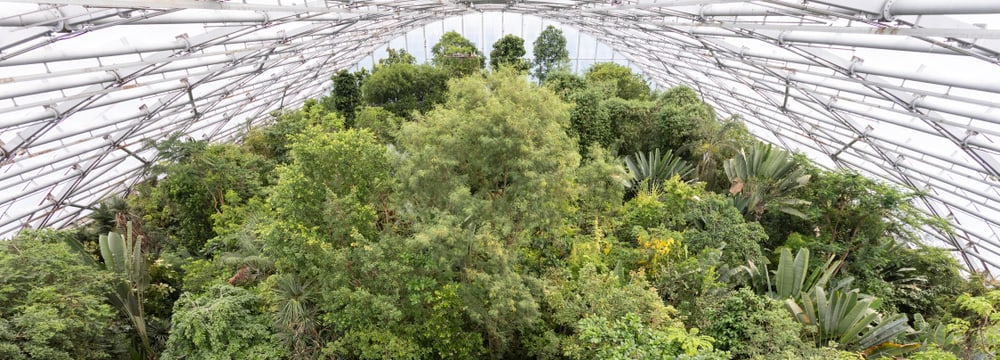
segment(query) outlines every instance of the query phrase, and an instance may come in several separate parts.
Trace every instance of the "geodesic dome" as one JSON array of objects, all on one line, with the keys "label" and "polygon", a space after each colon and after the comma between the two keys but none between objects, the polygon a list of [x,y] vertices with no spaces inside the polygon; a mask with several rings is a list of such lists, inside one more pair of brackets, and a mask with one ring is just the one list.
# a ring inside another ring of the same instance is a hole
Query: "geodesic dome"
[{"label": "geodesic dome", "polygon": [[44,2],[0,1],[0,235],[7,236],[24,227],[65,226],[84,216],[99,199],[124,192],[141,178],[157,155],[143,139],[157,139],[176,132],[214,141],[231,141],[270,111],[297,106],[328,91],[332,72],[355,66],[378,48],[399,37],[433,44],[433,32],[407,33],[440,20],[443,31],[488,26],[509,29],[527,26],[525,13],[576,30],[608,45],[660,87],[691,86],[723,116],[740,115],[752,133],[766,141],[805,153],[822,166],[858,169],[863,174],[924,192],[917,204],[928,213],[950,220],[956,233],[927,231],[927,239],[953,250],[969,269],[991,271],[1000,268],[1000,192],[996,189],[1000,178],[1000,51],[1000,0],[828,0],[824,1],[626,0],[519,0],[515,1],[381,0],[147,0],[59,0]]}]

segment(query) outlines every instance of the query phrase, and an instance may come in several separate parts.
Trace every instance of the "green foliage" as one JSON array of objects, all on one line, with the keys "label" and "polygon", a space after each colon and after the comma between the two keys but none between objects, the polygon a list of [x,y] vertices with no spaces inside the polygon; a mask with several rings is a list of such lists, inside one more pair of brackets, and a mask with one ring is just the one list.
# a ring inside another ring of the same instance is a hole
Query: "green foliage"
[{"label": "green foliage", "polygon": [[775,276],[775,297],[783,299],[792,298],[799,298],[803,289],[813,289],[817,286],[823,287],[826,281],[818,280],[820,284],[809,284],[803,287],[809,267],[809,253],[808,249],[800,249],[794,260],[791,260],[791,253],[788,248],[782,248],[780,261]]},{"label": "green foliage", "polygon": [[898,243],[890,238],[884,237],[879,240],[873,241],[866,246],[845,249],[848,256],[844,257],[847,264],[841,271],[858,279],[857,285],[861,291],[885,299],[883,308],[898,312],[921,313],[931,318],[938,318],[947,313],[946,307],[961,291],[962,284],[966,282],[959,273],[960,266],[952,255],[946,250],[920,244],[906,246]]},{"label": "green foliage", "polygon": [[173,303],[179,295],[182,284],[181,264],[184,260],[178,258],[175,253],[169,253],[163,252],[158,259],[153,260],[148,258],[149,264],[150,284],[146,291],[144,308],[151,330],[151,341],[154,346],[154,352],[166,339],[165,335],[169,325],[167,321],[171,315]]},{"label": "green foliage", "polygon": [[711,314],[711,309],[721,302],[722,298],[727,295],[729,288],[728,283],[735,271],[721,261],[722,253],[719,249],[709,247],[698,253],[687,253],[682,242],[676,246],[678,251],[672,251],[668,262],[662,266],[651,279],[664,302],[677,308],[679,312],[687,317],[686,322],[688,326],[704,327],[708,325]]},{"label": "green foliage", "polygon": [[248,290],[227,285],[218,285],[199,295],[188,293],[183,294],[175,305],[170,336],[161,359],[185,359],[189,358],[208,359],[281,359],[286,356],[285,347],[280,344],[270,330],[270,319],[263,311],[259,298]]},{"label": "green foliage", "polygon": [[[914,319],[913,323],[920,342],[922,352],[926,352],[935,353],[947,351],[953,353],[961,353],[961,347],[965,339],[963,335],[955,331],[954,327],[950,327],[943,323],[937,323],[933,325],[927,323],[921,314],[914,314]],[[924,358],[931,355],[925,355]]]},{"label": "green foliage", "polygon": [[[175,162],[162,164],[155,173],[166,175],[162,180],[152,181],[140,187],[139,192],[148,196],[133,196],[133,205],[142,212],[144,223],[166,230],[169,238],[191,253],[201,253],[204,243],[216,235],[212,226],[211,215],[220,212],[227,200],[241,202],[260,194],[263,186],[269,182],[268,174],[273,167],[272,163],[255,154],[247,152],[234,145],[206,145],[202,142],[202,147]],[[225,196],[231,191],[235,196]],[[162,146],[174,146],[168,142]]]},{"label": "green foliage", "polygon": [[117,275],[124,280],[119,282],[109,297],[111,304],[119,310],[130,322],[138,338],[144,357],[152,356],[153,350],[150,339],[145,312],[145,297],[150,284],[150,278],[149,267],[142,252],[143,236],[133,233],[133,223],[127,222],[125,237],[115,232],[110,232],[106,235],[101,235],[99,239],[100,252],[107,270]]},{"label": "green foliage", "polygon": [[829,293],[817,285],[812,291],[803,295],[799,303],[792,299],[785,300],[785,305],[802,325],[816,326],[815,344],[820,347],[833,341],[843,348],[857,350],[877,348],[912,330],[907,324],[908,320],[905,314],[898,314],[883,318],[876,310],[880,303],[876,298],[861,294],[856,289],[848,290],[838,287]]},{"label": "green foliage", "polygon": [[967,358],[978,358],[982,356],[993,356],[1000,351],[1000,290],[993,290],[981,296],[972,296],[966,292],[956,299],[957,304],[963,309],[973,313],[970,321],[955,319],[949,326],[950,330],[964,333],[966,340],[963,346],[963,355]]},{"label": "green foliage", "polygon": [[73,234],[44,230],[23,232],[14,239],[3,241],[0,246],[0,308],[0,359],[109,359],[124,351],[116,346],[125,340],[116,330],[120,325],[115,323],[115,312],[105,301],[105,294],[110,292],[117,279],[112,273],[98,269],[88,264],[65,243]]},{"label": "green foliage", "polygon": [[571,72],[566,69],[559,69],[548,74],[544,83],[544,86],[550,89],[560,96],[564,101],[573,101],[571,97],[577,92],[588,87],[584,78],[581,76]]},{"label": "green foliage", "polygon": [[705,123],[717,121],[714,109],[700,99],[695,91],[685,86],[679,86],[670,89],[657,100],[657,108],[653,116],[655,134],[646,134],[659,142],[654,147],[666,149],[679,149],[692,142],[697,138],[700,127]]},{"label": "green foliage", "polygon": [[616,63],[608,62],[595,64],[588,69],[585,74],[585,78],[587,82],[596,83],[605,83],[609,84],[612,90],[612,95],[625,100],[644,99],[650,95],[650,89],[647,81],[637,74],[633,74],[631,69],[625,66]]},{"label": "green foliage", "polygon": [[701,193],[699,189],[684,182],[676,175],[660,183],[657,187],[649,187],[640,191],[624,205],[624,211],[622,225],[623,230],[631,231],[635,226],[646,229],[659,228],[671,229],[679,227],[684,224],[685,213],[689,210],[690,201]]},{"label": "green foliage", "polygon": [[398,142],[397,137],[404,120],[384,108],[378,107],[366,106],[358,109],[355,120],[355,126],[360,129],[367,129],[372,132],[381,143],[388,144],[394,144]]},{"label": "green foliage", "polygon": [[332,235],[343,243],[353,230],[370,237],[375,235],[378,216],[377,211],[382,208],[390,190],[389,169],[385,146],[378,143],[371,131],[353,129],[330,133],[318,128],[311,128],[297,138],[291,149],[292,163],[278,168],[279,179],[272,192],[270,202],[279,216],[307,229],[317,229],[321,232]]},{"label": "green foliage", "polygon": [[275,327],[281,331],[279,338],[289,345],[293,358],[313,358],[322,349],[316,301],[319,299],[313,282],[304,282],[296,276],[291,274],[276,275],[272,281],[274,300],[273,321]]},{"label": "green foliage", "polygon": [[[400,297],[394,308],[402,310],[402,314],[414,317],[415,336],[427,350],[444,357],[459,358],[470,354],[489,353],[493,357],[511,356],[518,351],[518,339],[536,324],[539,314],[536,293],[537,281],[528,272],[517,272],[520,252],[518,247],[509,245],[502,231],[488,224],[479,224],[475,227],[469,226],[455,216],[441,214],[435,222],[424,222],[414,227],[414,235],[393,244],[385,242],[385,250],[400,258],[400,264],[406,268],[391,278],[373,278],[366,286],[391,298]],[[397,285],[381,284],[388,281]]]},{"label": "green foliage", "polygon": [[361,87],[367,75],[365,72],[356,72],[352,73],[345,70],[340,70],[332,76],[333,88],[331,91],[330,96],[333,102],[333,109],[344,117],[347,126],[352,126],[355,115],[355,109],[361,104]]},{"label": "green foliage", "polygon": [[[607,358],[623,352],[634,355],[642,355],[661,358],[655,355],[675,355],[711,349],[711,339],[697,334],[697,329],[687,332],[681,323],[671,318],[675,313],[673,309],[664,305],[640,271],[623,278],[613,272],[599,272],[594,262],[582,266],[576,275],[570,274],[564,269],[554,269],[546,275],[546,281],[544,303],[547,322],[552,328],[548,334],[537,340],[535,352],[539,357],[563,355],[573,359]],[[628,344],[626,340],[630,336],[636,336],[640,344]],[[626,323],[612,323],[606,319],[628,319]],[[608,340],[606,344],[601,345],[598,338]]]},{"label": "green foliage", "polygon": [[580,222],[578,226],[585,228],[591,224],[595,219],[611,219],[618,215],[622,206],[621,200],[624,196],[626,178],[623,168],[618,159],[614,157],[606,150],[597,146],[592,146],[588,153],[591,159],[582,164],[577,170],[574,179],[581,189],[577,204]]},{"label": "green foliage", "polygon": [[[288,161],[287,152],[292,136],[300,133],[310,126],[319,126],[330,131],[342,129],[345,125],[344,119],[332,111],[333,107],[327,107],[312,99],[307,99],[300,110],[272,113],[271,118],[263,126],[252,129],[247,135],[244,141],[245,148],[251,152],[276,163],[284,163]],[[326,97],[327,101],[333,100],[333,97]],[[179,162],[177,158],[173,162]]]},{"label": "green foliage", "polygon": [[217,261],[205,259],[192,259],[182,265],[181,267],[183,274],[183,284],[182,291],[189,293],[198,293],[202,292],[212,285],[222,283],[226,278],[230,272],[230,270]]},{"label": "green foliage", "polygon": [[799,337],[802,326],[792,318],[779,301],[756,295],[747,288],[743,288],[724,298],[719,308],[709,317],[710,325],[704,328],[704,334],[716,339],[715,345],[718,349],[730,352],[734,359],[771,359],[784,354],[801,356],[802,349],[806,346]]},{"label": "green foliage", "polygon": [[464,330],[462,326],[466,303],[462,297],[462,287],[457,284],[446,284],[438,290],[434,290],[429,298],[432,308],[428,321],[422,324],[422,335],[431,342],[431,349],[436,356],[442,359],[467,359],[482,356],[482,349],[483,339],[481,334]]},{"label": "green foliage", "polygon": [[904,239],[917,239],[911,228],[929,223],[929,219],[922,218],[909,201],[917,194],[901,191],[890,185],[877,182],[850,171],[822,172],[816,175],[804,192],[803,197],[813,204],[808,210],[810,217],[816,219],[815,225],[819,227],[820,237],[829,242],[841,244],[848,247],[857,243],[873,241],[888,234]]},{"label": "green foliage", "polygon": [[365,105],[381,107],[400,117],[409,117],[413,111],[426,112],[445,99],[447,88],[448,73],[429,65],[413,65],[401,62],[378,68],[367,78],[362,86],[363,101]]},{"label": "green foliage", "polygon": [[549,323],[553,326],[575,329],[579,320],[589,316],[599,316],[612,319],[618,319],[631,313],[639,318],[643,323],[655,328],[681,325],[678,321],[671,319],[675,312],[671,307],[665,306],[655,291],[649,284],[642,273],[633,273],[623,278],[612,272],[599,272],[594,262],[581,266],[577,274],[571,274],[565,269],[552,269],[546,276],[544,303]]},{"label": "green foliage", "polygon": [[476,45],[455,31],[449,31],[443,35],[439,41],[431,49],[432,55],[432,63],[443,70],[449,77],[462,77],[477,73],[482,70],[485,64],[485,58]]},{"label": "green foliage", "polygon": [[625,158],[625,164],[629,171],[628,187],[633,192],[639,191],[643,186],[647,189],[657,188],[661,188],[664,181],[676,177],[687,179],[694,169],[686,162],[674,156],[671,150],[667,150],[662,156],[658,148],[646,154],[639,152]]},{"label": "green foliage", "polygon": [[669,138],[669,134],[661,134],[655,122],[656,103],[648,100],[626,100],[615,97],[610,97],[602,101],[601,105],[608,113],[615,130],[616,145],[620,156],[630,155],[639,152],[646,152],[652,149],[665,149],[673,151],[674,147],[666,147],[662,140]]},{"label": "green foliage", "polygon": [[405,242],[414,266],[428,270],[429,281],[424,281],[415,295],[456,280],[469,283],[459,288],[465,302],[466,327],[480,333],[488,353],[495,357],[516,353],[518,339],[535,326],[538,310],[533,289],[537,289],[537,280],[521,265],[522,254],[548,248],[554,232],[572,211],[572,201],[577,190],[572,181],[572,176],[579,163],[579,156],[564,130],[568,123],[568,109],[556,96],[509,71],[500,70],[484,78],[468,77],[452,81],[450,100],[418,121],[405,124],[400,139],[403,152],[399,171],[402,218],[414,224],[414,236]]},{"label": "green foliage", "polygon": [[956,355],[949,352],[938,349],[930,349],[928,350],[922,351],[911,354],[908,358],[910,360],[960,360]]},{"label": "green foliage", "polygon": [[714,110],[698,98],[697,93],[686,87],[677,87],[671,89],[658,98],[635,96],[629,100],[615,96],[619,88],[616,81],[630,83],[640,80],[617,79],[612,78],[605,81],[590,82],[592,86],[607,88],[611,92],[602,103],[614,125],[613,131],[620,156],[657,148],[665,150],[672,150],[677,154],[681,154],[678,150],[690,151],[692,144],[701,139],[706,131],[704,127],[710,127],[717,122]]},{"label": "green foliage", "polygon": [[503,223],[494,223],[506,233],[518,228],[524,235],[535,229],[544,231],[559,223],[566,212],[575,190],[571,182],[572,171],[578,166],[579,156],[564,130],[568,123],[568,109],[555,95],[511,73],[503,71],[489,75],[486,79],[470,78],[451,81],[452,92],[448,102],[419,121],[403,125],[401,146],[406,152],[406,160],[400,167],[401,194],[406,194],[406,201],[425,215],[433,214],[434,210],[465,212],[477,220],[507,218]]},{"label": "green foliage", "polygon": [[747,217],[758,221],[769,205],[777,210],[797,216],[807,217],[793,206],[808,205],[808,202],[791,196],[791,192],[808,184],[811,175],[806,174],[797,162],[792,159],[790,153],[776,148],[768,144],[759,144],[748,150],[744,149],[734,158],[726,161],[724,165],[726,174],[732,183],[729,193],[734,196],[734,201]]},{"label": "green foliage", "polygon": [[[570,97],[570,101],[574,102],[576,106],[571,110],[571,123],[570,134],[577,138],[581,151],[585,155],[585,150],[594,144],[604,147],[611,146],[615,139],[614,125],[611,120],[607,111],[601,106],[601,102],[606,96],[604,92],[597,88],[590,87],[574,92]],[[547,85],[551,88],[558,86],[561,79],[556,79],[554,85]]]},{"label": "green foliage", "polygon": [[[394,333],[387,329],[371,326],[348,333],[324,349],[324,356],[332,358],[339,358],[343,357],[367,360],[392,359],[411,360],[424,359],[427,355],[427,351],[407,336]],[[351,354],[346,356],[341,354]]]},{"label": "green foliage", "polygon": [[[91,235],[98,236],[114,230],[123,224],[117,223],[123,217],[128,218],[132,217],[132,212],[127,203],[125,198],[115,196],[101,201],[87,217],[92,221],[87,230],[81,234],[90,241]],[[96,246],[93,250],[96,256]]]},{"label": "green foliage", "polygon": [[415,65],[416,61],[415,57],[409,53],[404,49],[399,49],[387,48],[387,58],[379,59],[378,64],[379,67],[387,67],[399,63],[403,63],[411,65]]},{"label": "green foliage", "polygon": [[734,268],[748,262],[759,262],[764,259],[761,244],[767,240],[767,235],[763,227],[758,223],[745,221],[741,214],[731,204],[725,197],[712,193],[704,192],[691,202],[684,216],[687,226],[684,236],[688,250],[696,254],[709,247],[716,247],[721,249],[723,263]]},{"label": "green foliage", "polygon": [[509,66],[519,72],[527,71],[531,64],[524,58],[526,51],[524,47],[524,39],[514,35],[509,34],[494,43],[492,51],[490,53],[490,63],[491,67],[494,71],[498,70],[501,66]]},{"label": "green foliage", "polygon": [[[781,300],[788,299],[799,301],[805,296],[809,296],[815,288],[825,288],[837,271],[841,263],[830,257],[823,266],[815,267],[810,267],[810,251],[806,248],[799,249],[793,260],[789,247],[783,247],[780,251],[779,263],[774,275],[770,273],[765,263],[750,262],[740,270],[746,270],[752,278],[752,283],[757,289],[758,293],[766,294],[772,298]],[[838,283],[837,288],[849,285],[853,279],[848,278]]]},{"label": "green foliage", "polygon": [[697,329],[693,329],[689,332],[682,328],[674,328],[656,329],[645,326],[636,315],[630,313],[620,319],[611,321],[599,316],[590,317],[580,320],[577,326],[580,328],[579,340],[582,345],[580,351],[571,353],[570,359],[613,359],[617,360],[636,359],[665,359],[678,358],[677,355],[699,355],[699,359],[728,359],[727,354],[712,351],[712,337],[698,335]]},{"label": "green foliage", "polygon": [[559,28],[549,25],[540,34],[533,44],[533,52],[534,58],[533,65],[535,68],[533,75],[542,83],[546,82],[549,74],[561,69],[567,69],[569,65],[569,55],[566,46],[566,39]]},{"label": "green foliage", "polygon": [[947,252],[924,245],[916,232],[918,228],[933,229],[945,233],[949,230],[941,224],[940,219],[931,219],[919,212],[910,201],[917,195],[883,183],[877,182],[850,171],[817,171],[808,185],[796,191],[796,196],[812,203],[806,210],[810,220],[767,215],[762,220],[774,237],[784,238],[791,231],[812,236],[798,236],[800,246],[805,246],[825,255],[833,255],[843,262],[841,273],[854,277],[861,292],[884,298],[884,308],[893,311],[924,314],[930,318],[936,318],[947,311],[943,306],[960,293],[965,280],[957,273],[960,266]]},{"label": "green foliage", "polygon": [[721,191],[723,186],[728,185],[724,178],[724,174],[721,164],[727,159],[734,157],[740,149],[750,147],[756,142],[746,129],[739,117],[735,116],[720,122],[712,121],[700,122],[694,136],[694,140],[681,148],[682,151],[690,154],[692,158],[696,159],[697,169],[697,176],[699,180],[706,182],[706,188],[715,191]]}]

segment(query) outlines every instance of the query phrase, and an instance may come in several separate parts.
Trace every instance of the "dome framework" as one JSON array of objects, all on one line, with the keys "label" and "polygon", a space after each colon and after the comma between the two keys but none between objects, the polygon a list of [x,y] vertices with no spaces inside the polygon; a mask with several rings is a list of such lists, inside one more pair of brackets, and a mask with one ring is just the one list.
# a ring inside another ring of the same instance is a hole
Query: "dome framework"
[{"label": "dome framework", "polygon": [[1000,2],[993,0],[828,0],[824,1],[628,0],[523,0],[519,1],[375,0],[328,1],[310,0],[59,0],[43,3],[5,0],[0,9],[0,236],[25,228],[68,226],[86,214],[101,199],[128,191],[156,160],[156,153],[144,139],[160,139],[177,132],[212,141],[232,141],[272,111],[300,105],[305,99],[327,93],[333,72],[352,67],[378,47],[412,30],[443,19],[474,14],[531,14],[575,28],[614,48],[661,87],[684,85],[694,88],[723,116],[739,115],[752,133],[763,140],[802,152],[824,167],[856,169],[865,175],[922,192],[916,204],[929,214],[945,218],[955,227],[953,234],[926,228],[926,239],[953,250],[968,269],[990,272],[1000,270],[1000,59]]}]

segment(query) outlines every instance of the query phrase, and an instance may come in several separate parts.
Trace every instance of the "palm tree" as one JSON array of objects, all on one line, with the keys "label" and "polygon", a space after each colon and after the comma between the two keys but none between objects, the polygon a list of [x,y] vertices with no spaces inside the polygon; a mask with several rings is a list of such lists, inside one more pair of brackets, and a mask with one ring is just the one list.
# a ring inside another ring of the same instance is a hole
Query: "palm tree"
[{"label": "palm tree", "polygon": [[680,151],[689,153],[693,158],[697,158],[696,171],[698,179],[706,183],[707,189],[715,189],[718,180],[717,175],[719,168],[720,159],[738,152],[741,144],[740,140],[745,131],[738,119],[734,117],[720,122],[706,122],[699,127],[697,139],[681,147]]},{"label": "palm tree", "polygon": [[316,298],[311,282],[304,282],[297,276],[293,274],[282,274],[274,284],[273,290],[276,296],[277,305],[274,315],[274,324],[283,331],[281,335],[285,342],[290,344],[295,358],[314,358],[316,350],[322,348],[319,330],[317,325]]},{"label": "palm tree", "polygon": [[111,197],[100,202],[89,215],[89,217],[98,234],[103,234],[118,229],[124,225],[117,222],[119,214],[129,212],[127,204],[124,198],[120,197]]},{"label": "palm tree", "polygon": [[776,210],[806,219],[807,216],[792,206],[809,204],[808,202],[791,196],[791,192],[806,185],[811,177],[792,157],[789,152],[776,148],[769,144],[759,143],[748,150],[744,148],[733,158],[724,162],[724,170],[731,183],[729,191],[733,198],[735,205],[748,217],[758,221],[768,206],[776,206]]},{"label": "palm tree", "polygon": [[686,179],[694,171],[693,167],[683,160],[673,155],[672,151],[668,150],[661,155],[659,148],[646,154],[638,152],[631,156],[627,156],[625,161],[628,172],[627,186],[631,194],[635,194],[644,186],[648,189],[658,188],[664,181],[676,176]]}]

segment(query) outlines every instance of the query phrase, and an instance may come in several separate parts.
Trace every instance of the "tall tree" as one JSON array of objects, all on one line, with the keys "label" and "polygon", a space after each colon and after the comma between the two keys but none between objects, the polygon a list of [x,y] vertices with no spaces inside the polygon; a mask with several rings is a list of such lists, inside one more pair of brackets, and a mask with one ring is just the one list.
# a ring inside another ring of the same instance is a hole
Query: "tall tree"
[{"label": "tall tree", "polygon": [[589,87],[584,89],[577,91],[570,96],[570,100],[576,105],[571,112],[571,126],[569,130],[570,134],[576,138],[579,144],[581,153],[585,155],[591,144],[598,144],[604,147],[609,147],[614,140],[614,126],[607,110],[601,106],[601,102],[605,97],[605,92],[593,87]]},{"label": "tall tree", "polygon": [[523,58],[526,53],[524,46],[524,40],[517,36],[509,34],[499,40],[493,45],[493,49],[490,54],[490,65],[494,71],[498,70],[500,66],[509,66],[519,71],[526,71],[530,66],[527,60]]},{"label": "tall tree", "polygon": [[706,183],[706,188],[712,190],[723,190],[718,187],[725,186],[717,180],[723,173],[720,165],[726,159],[733,157],[740,148],[752,145],[753,138],[747,131],[738,115],[721,121],[701,121],[695,133],[695,140],[684,145],[680,150],[689,154],[691,158],[696,159],[698,179]]},{"label": "tall tree", "polygon": [[[372,218],[375,211],[367,205],[379,202],[386,197],[389,186],[387,178],[389,170],[384,146],[376,141],[375,137],[370,131],[363,129],[352,129],[330,133],[318,128],[310,128],[297,139],[291,150],[293,163],[278,169],[278,182],[273,188],[270,200],[280,217],[311,229],[317,229],[329,236],[343,241],[351,235],[351,227],[343,225],[351,220]],[[362,222],[354,230],[366,236],[373,236],[375,224]]]},{"label": "tall tree", "polygon": [[806,185],[811,177],[793,158],[792,154],[768,144],[761,143],[751,148],[741,150],[734,158],[727,160],[724,164],[725,173],[732,183],[729,191],[737,205],[749,219],[758,220],[770,205],[783,212],[805,218],[807,216],[792,206],[809,204],[809,202],[793,197],[791,192]]},{"label": "tall tree", "polygon": [[361,102],[361,86],[366,75],[364,72],[349,72],[346,70],[341,70],[331,77],[333,84],[333,88],[330,95],[333,103],[333,109],[345,117],[349,127],[354,118],[356,108]]},{"label": "tall tree", "polygon": [[444,34],[440,40],[432,48],[432,63],[437,66],[443,69],[452,77],[463,77],[480,71],[485,66],[485,59],[482,53],[478,49],[475,44],[458,33],[453,30]]},{"label": "tall tree", "polygon": [[143,195],[131,197],[131,206],[142,213],[146,224],[162,228],[170,240],[193,254],[201,253],[205,242],[216,235],[212,225],[211,215],[221,213],[223,206],[241,202],[260,194],[260,190],[268,181],[266,174],[273,168],[272,164],[261,156],[231,144],[209,144],[204,141],[182,140],[176,135],[155,144],[163,160],[151,169],[152,177],[138,187],[134,193]]},{"label": "tall tree", "polygon": [[540,88],[508,70],[502,70],[485,77],[468,77],[451,81],[450,100],[419,121],[405,124],[400,139],[405,158],[398,171],[401,189],[396,193],[407,196],[399,206],[402,217],[415,225],[416,236],[404,242],[410,247],[402,252],[424,264],[415,267],[442,286],[458,281],[456,292],[466,301],[461,308],[469,326],[482,335],[486,347],[494,357],[518,358],[521,340],[538,322],[538,300],[531,290],[538,280],[529,271],[517,270],[525,267],[524,254],[553,246],[555,231],[571,211],[577,188],[571,178],[580,158],[565,130],[569,121],[568,106],[550,91]]},{"label": "tall tree", "polygon": [[[330,131],[342,129],[345,125],[342,117],[331,111],[329,106],[321,104],[313,99],[307,99],[299,110],[272,113],[270,121],[264,126],[253,128],[244,139],[244,148],[251,153],[256,154],[276,163],[285,163],[289,161],[288,153],[292,135],[296,135],[311,126],[320,126]],[[333,99],[328,97],[323,100]]]},{"label": "tall tree", "polygon": [[585,74],[586,81],[594,83],[599,82],[607,83],[613,91],[613,95],[626,100],[646,98],[650,92],[650,88],[646,80],[639,75],[633,73],[631,69],[625,66],[611,62],[605,62],[596,64],[589,68]]},{"label": "tall tree", "polygon": [[381,107],[400,117],[409,117],[414,110],[422,112],[428,111],[435,105],[443,101],[447,88],[448,73],[441,69],[428,65],[412,65],[405,63],[397,63],[377,69],[364,83],[362,87],[363,98],[366,105]]},{"label": "tall tree", "polygon": [[561,30],[551,25],[549,25],[539,36],[533,43],[534,47],[533,49],[535,70],[534,75],[540,82],[544,82],[550,72],[569,67],[569,54],[566,48],[566,40]]},{"label": "tall tree", "polygon": [[386,58],[380,59],[378,62],[378,66],[383,67],[389,66],[393,64],[399,63],[403,63],[412,65],[416,63],[415,57],[404,49],[399,49],[387,48],[387,54]]},{"label": "tall tree", "polygon": [[655,136],[653,137],[660,148],[671,149],[678,149],[695,140],[697,135],[700,124],[704,122],[717,120],[714,108],[701,100],[697,92],[687,86],[680,86],[669,89],[657,101],[658,108],[653,115]]},{"label": "tall tree", "polygon": [[551,92],[535,86],[509,72],[502,71],[484,79],[452,81],[449,101],[420,121],[404,125],[401,138],[402,147],[409,152],[407,163],[402,166],[401,173],[411,174],[403,178],[407,185],[404,192],[410,201],[427,209],[454,209],[455,204],[448,194],[462,188],[477,199],[487,200],[504,209],[494,214],[506,214],[519,221],[545,214],[551,216],[570,196],[569,171],[577,166],[579,157],[565,130],[569,122],[569,107]]}]

